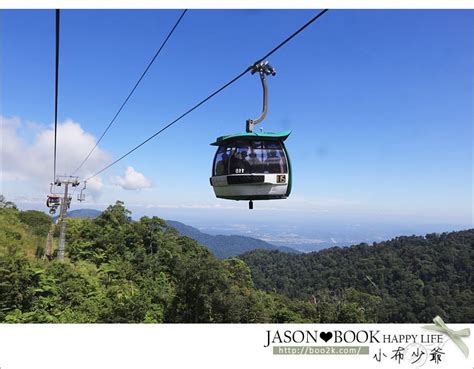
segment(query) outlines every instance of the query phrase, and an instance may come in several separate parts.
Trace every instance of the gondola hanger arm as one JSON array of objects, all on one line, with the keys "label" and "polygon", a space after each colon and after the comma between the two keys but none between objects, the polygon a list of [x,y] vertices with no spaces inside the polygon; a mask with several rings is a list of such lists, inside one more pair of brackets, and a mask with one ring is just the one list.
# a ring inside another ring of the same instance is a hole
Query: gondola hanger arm
[{"label": "gondola hanger arm", "polygon": [[246,131],[250,133],[253,132],[254,126],[261,122],[265,117],[267,113],[268,107],[268,89],[266,81],[266,76],[269,75],[275,76],[276,72],[274,68],[266,61],[262,61],[254,64],[251,68],[251,74],[259,73],[262,86],[263,90],[263,105],[262,112],[258,118],[254,119],[248,119],[246,122]]}]

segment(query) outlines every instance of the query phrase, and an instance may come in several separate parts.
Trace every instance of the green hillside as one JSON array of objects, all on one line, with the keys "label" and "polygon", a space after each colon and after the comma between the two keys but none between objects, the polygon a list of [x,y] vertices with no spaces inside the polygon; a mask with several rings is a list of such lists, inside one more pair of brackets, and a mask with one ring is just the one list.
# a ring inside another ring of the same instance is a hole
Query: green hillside
[{"label": "green hillside", "polygon": [[474,322],[473,266],[474,262],[474,229],[465,231],[421,236],[399,237],[392,240],[371,245],[363,244],[346,248],[333,248],[314,253],[294,255],[263,251],[250,252],[240,257],[251,268],[253,279],[258,289],[278,292],[292,298],[321,300],[321,292],[326,299],[326,291],[330,291],[336,300],[338,295],[347,288],[353,288],[362,293],[366,293],[380,298],[375,307],[375,320],[381,322],[428,322],[438,314],[450,322]]},{"label": "green hillside", "polygon": [[245,254],[240,258],[218,259],[206,248],[190,238],[182,236],[158,217],[144,217],[137,221],[131,221],[130,213],[119,201],[94,219],[67,219],[66,261],[42,260],[47,233],[51,225],[51,217],[37,211],[20,211],[14,208],[0,208],[0,322],[126,323],[197,322],[273,323],[296,322],[368,322],[429,321],[438,313],[447,321],[473,321],[472,271],[474,230],[424,237],[402,237],[372,246],[362,245],[340,249],[336,248],[310,254],[294,254],[262,250]]},{"label": "green hillside", "polygon": [[87,323],[100,322],[147,323],[170,322],[309,322],[318,320],[317,309],[311,302],[290,299],[279,294],[260,291],[254,287],[248,267],[239,259],[218,260],[205,248],[192,239],[181,236],[161,219],[144,217],[137,221],[131,221],[130,214],[120,201],[94,219],[67,219],[66,258],[65,262],[41,260],[42,254],[51,219],[41,212],[22,212],[15,209],[0,209],[0,322],[76,322]]}]

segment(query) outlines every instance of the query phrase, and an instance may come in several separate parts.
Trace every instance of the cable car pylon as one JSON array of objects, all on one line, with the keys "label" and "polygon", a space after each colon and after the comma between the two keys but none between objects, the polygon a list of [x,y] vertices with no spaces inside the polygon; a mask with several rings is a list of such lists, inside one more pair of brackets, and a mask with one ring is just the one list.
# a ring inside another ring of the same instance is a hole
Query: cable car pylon
[{"label": "cable car pylon", "polygon": [[[66,234],[66,222],[67,212],[70,206],[72,198],[69,193],[69,186],[76,187],[80,184],[78,177],[72,176],[62,176],[55,179],[54,185],[59,187],[64,186],[64,191],[61,198],[59,194],[54,194],[54,196],[48,195],[47,206],[50,207],[50,213],[52,214],[56,213],[56,209],[59,205],[60,212],[57,221],[52,225],[47,237],[45,253],[44,254],[43,259],[47,258],[52,260],[52,240],[55,229],[59,224],[60,230],[57,258],[59,260],[64,260],[64,254]],[[84,183],[84,187],[81,191],[81,198],[85,197],[84,196],[82,191],[86,188]],[[53,193],[52,186],[50,192]],[[50,200],[54,198],[54,201]]]}]

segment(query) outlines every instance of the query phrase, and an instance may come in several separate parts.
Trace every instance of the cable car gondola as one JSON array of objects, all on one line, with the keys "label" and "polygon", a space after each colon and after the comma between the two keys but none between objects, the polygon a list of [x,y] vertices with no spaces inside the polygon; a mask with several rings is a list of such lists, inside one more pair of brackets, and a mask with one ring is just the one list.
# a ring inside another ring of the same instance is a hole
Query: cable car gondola
[{"label": "cable car gondola", "polygon": [[217,198],[249,201],[249,208],[253,209],[253,200],[285,199],[290,195],[292,182],[291,177],[291,166],[288,153],[284,143],[292,131],[286,131],[277,133],[263,132],[255,133],[252,128],[264,119],[267,112],[267,89],[265,75],[275,75],[275,70],[266,62],[262,62],[255,65],[252,70],[252,74],[259,72],[263,89],[263,110],[259,118],[255,120],[247,119],[246,132],[219,137],[211,145],[218,146],[213,162],[212,175],[210,182]]},{"label": "cable car gondola", "polygon": [[46,206],[51,209],[49,211],[50,214],[54,214],[56,211],[56,210],[60,205],[60,200],[61,202],[60,196],[55,194],[50,194],[52,195],[47,195]]}]

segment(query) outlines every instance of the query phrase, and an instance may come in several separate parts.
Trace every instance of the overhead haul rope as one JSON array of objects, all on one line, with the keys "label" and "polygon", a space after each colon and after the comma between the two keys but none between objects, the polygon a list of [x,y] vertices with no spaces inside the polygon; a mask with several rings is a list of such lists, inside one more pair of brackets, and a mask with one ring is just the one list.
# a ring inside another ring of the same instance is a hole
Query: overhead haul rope
[{"label": "overhead haul rope", "polygon": [[157,51],[136,83],[120,107],[106,128],[103,132],[98,140],[90,151],[77,168],[73,171],[73,175],[78,172],[88,159],[106,134],[124,107],[127,103],[146,74],[162,50],[172,35],[186,13],[188,9],[185,9],[180,16]]},{"label": "overhead haul rope", "polygon": [[269,52],[250,66],[245,69],[245,70],[208,96],[192,107],[168,124],[139,144],[117,159],[86,179],[88,181],[100,174],[126,157],[154,138],[189,114],[239,79],[248,72],[253,70],[255,65],[260,63],[274,53],[291,40],[329,10],[325,9],[317,14],[301,27]]},{"label": "overhead haul rope", "polygon": [[58,107],[58,87],[59,65],[59,53],[60,31],[60,10],[56,8],[55,16],[56,14],[56,35],[55,58],[55,105],[54,128],[54,146],[53,177],[53,184],[56,180],[56,166],[57,158],[56,160],[57,152],[57,129]]}]

